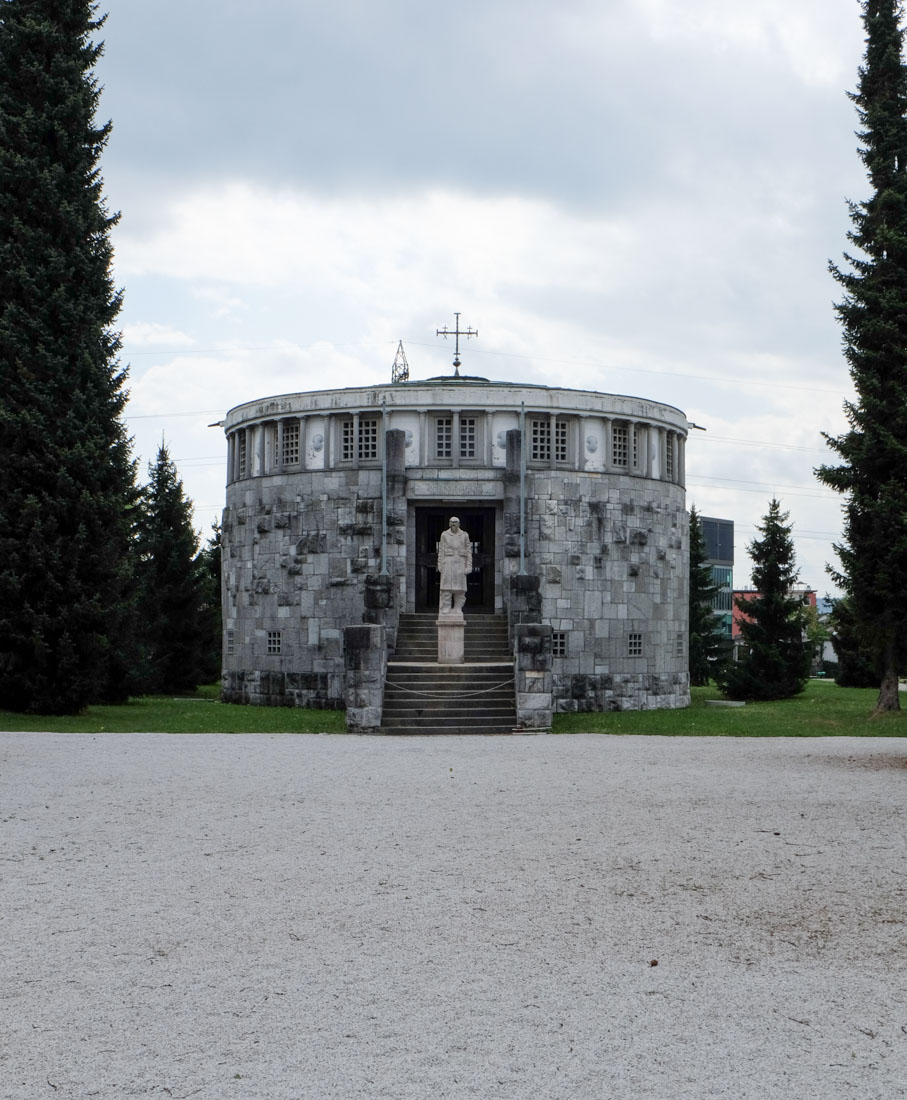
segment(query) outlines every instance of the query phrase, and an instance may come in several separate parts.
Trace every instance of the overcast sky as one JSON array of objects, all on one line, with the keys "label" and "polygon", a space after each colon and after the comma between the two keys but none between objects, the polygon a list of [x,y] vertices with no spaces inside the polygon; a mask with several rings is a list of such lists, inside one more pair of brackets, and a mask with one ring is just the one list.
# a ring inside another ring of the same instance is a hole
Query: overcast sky
[{"label": "overcast sky", "polygon": [[736,523],[736,583],[748,582],[747,544],[774,493],[791,513],[802,580],[822,593],[833,588],[824,568],[840,533],[841,499],[816,483],[812,469],[828,457],[820,433],[844,428],[842,405],[851,388],[832,305],[839,292],[826,267],[846,248],[847,200],[868,195],[849,101],[864,43],[858,0],[488,0],[443,5],[417,0],[199,0],[140,4],[108,0],[100,115],[115,125],[102,165],[109,207],[123,214],[114,234],[117,282],[125,289],[123,361],[130,365],[129,421],[143,478],[163,433],[205,534],[223,507],[225,447],[222,431],[206,426],[236,404],[278,393],[388,382],[400,338],[415,380],[450,370],[451,349],[434,331],[460,318],[480,333],[461,350],[465,374],[642,396],[677,406],[706,431],[692,431],[687,452],[688,504]]}]

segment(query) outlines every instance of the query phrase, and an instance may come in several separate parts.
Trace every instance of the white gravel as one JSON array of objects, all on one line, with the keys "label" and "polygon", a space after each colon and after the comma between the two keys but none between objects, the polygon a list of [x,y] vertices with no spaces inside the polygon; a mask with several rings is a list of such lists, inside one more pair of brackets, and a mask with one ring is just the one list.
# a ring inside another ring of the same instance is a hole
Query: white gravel
[{"label": "white gravel", "polygon": [[0,988],[0,1095],[11,1100],[155,1097],[260,1100],[348,1098],[528,1100],[590,1098],[853,1100],[907,1097],[907,883],[905,859],[906,743],[887,739],[764,740],[574,736],[528,738],[0,734],[2,981]]}]

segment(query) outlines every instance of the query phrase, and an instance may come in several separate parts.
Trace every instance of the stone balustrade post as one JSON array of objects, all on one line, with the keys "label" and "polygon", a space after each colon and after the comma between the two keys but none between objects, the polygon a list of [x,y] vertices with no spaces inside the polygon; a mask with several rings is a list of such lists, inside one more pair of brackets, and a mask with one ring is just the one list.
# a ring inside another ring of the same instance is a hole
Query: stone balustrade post
[{"label": "stone balustrade post", "polygon": [[344,684],[344,699],[348,732],[360,734],[380,734],[387,661],[386,630],[382,624],[365,624],[343,628]]},{"label": "stone balustrade post", "polygon": [[552,630],[548,624],[519,624],[514,631],[516,712],[518,728],[527,732],[545,732],[551,728],[553,711],[552,644]]}]

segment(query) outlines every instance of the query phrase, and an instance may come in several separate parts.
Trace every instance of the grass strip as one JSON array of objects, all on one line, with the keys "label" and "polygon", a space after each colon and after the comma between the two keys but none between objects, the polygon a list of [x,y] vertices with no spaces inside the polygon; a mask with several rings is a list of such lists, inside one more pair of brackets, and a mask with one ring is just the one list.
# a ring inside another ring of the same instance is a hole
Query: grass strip
[{"label": "grass strip", "polygon": [[[877,690],[839,688],[833,682],[811,681],[802,695],[788,700],[748,704],[741,708],[709,707],[706,701],[722,699],[716,688],[693,688],[691,706],[683,710],[634,711],[560,714],[554,716],[554,734],[589,733],[628,735],[785,737],[844,736],[907,737],[907,711],[871,718]],[[244,706],[219,702],[219,685],[207,685],[188,697],[153,696],[136,698],[121,706],[92,706],[80,715],[59,717],[0,712],[0,730],[30,732],[117,733],[142,732],[183,733],[345,733],[345,714],[341,711]]]},{"label": "grass strip", "polygon": [[842,688],[829,681],[810,681],[802,694],[791,699],[768,702],[748,703],[743,707],[708,706],[706,701],[723,699],[715,686],[691,689],[691,706],[682,710],[634,711],[560,714],[554,716],[553,732],[558,734],[585,733],[686,736],[803,737],[830,736],[873,736],[894,737],[907,736],[907,710],[872,718],[871,714],[878,694],[877,689]]},{"label": "grass strip", "polygon": [[120,733],[141,732],[188,733],[345,733],[345,714],[341,711],[329,711],[298,708],[279,708],[226,704],[219,701],[219,685],[207,685],[192,695],[178,697],[150,696],[131,699],[127,704],[90,706],[81,714],[74,716],[43,716],[0,711],[0,731],[69,733]]}]

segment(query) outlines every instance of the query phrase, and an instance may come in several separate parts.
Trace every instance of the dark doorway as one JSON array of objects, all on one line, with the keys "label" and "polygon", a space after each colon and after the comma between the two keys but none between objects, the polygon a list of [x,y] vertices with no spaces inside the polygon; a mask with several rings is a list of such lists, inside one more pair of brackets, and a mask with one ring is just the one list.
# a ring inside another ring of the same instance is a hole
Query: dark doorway
[{"label": "dark doorway", "polygon": [[495,564],[494,542],[495,524],[495,507],[451,506],[441,507],[417,507],[415,511],[416,527],[416,581],[415,602],[417,612],[437,611],[439,596],[439,575],[437,571],[437,544],[452,515],[459,516],[462,528],[469,534],[473,552],[473,570],[467,579],[466,615],[471,611],[493,612],[495,604],[494,582]]}]

